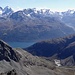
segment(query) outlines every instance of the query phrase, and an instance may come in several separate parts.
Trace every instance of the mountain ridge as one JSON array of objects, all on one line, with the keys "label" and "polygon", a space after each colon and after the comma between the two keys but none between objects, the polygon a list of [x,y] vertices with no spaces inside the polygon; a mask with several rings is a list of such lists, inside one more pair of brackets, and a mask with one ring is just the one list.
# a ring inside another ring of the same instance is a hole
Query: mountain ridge
[{"label": "mountain ridge", "polygon": [[64,65],[69,65],[67,66],[74,65],[75,65],[75,35],[70,35],[72,36],[65,37],[63,38],[53,39],[49,41],[50,40],[46,41],[38,42],[31,46],[25,49],[27,50],[27,51],[31,53],[35,56],[37,55],[38,56],[46,57],[51,59],[52,60],[56,59],[61,60],[61,64]]}]

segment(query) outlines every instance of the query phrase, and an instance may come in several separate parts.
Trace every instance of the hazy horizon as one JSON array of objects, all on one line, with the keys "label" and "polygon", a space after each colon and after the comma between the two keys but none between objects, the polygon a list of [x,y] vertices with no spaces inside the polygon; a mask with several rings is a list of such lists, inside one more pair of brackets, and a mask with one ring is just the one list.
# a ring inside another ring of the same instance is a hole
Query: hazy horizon
[{"label": "hazy horizon", "polygon": [[0,6],[4,8],[4,7],[8,6],[12,8],[14,9],[12,10],[16,10],[15,11],[24,9],[31,8],[44,9],[51,9],[51,11],[66,11],[70,9],[73,10],[75,10],[75,3],[74,5],[75,1],[73,0],[48,0],[50,1],[44,0],[39,0],[41,1],[37,0],[22,0],[16,1],[18,0],[12,0],[14,1],[9,0],[5,1],[7,0],[4,0],[0,1]]}]

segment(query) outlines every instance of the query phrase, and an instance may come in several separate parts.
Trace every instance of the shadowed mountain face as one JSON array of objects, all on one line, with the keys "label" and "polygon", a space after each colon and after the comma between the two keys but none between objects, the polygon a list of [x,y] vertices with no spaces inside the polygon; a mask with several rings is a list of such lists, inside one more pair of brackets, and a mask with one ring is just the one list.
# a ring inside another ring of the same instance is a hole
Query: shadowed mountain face
[{"label": "shadowed mountain face", "polygon": [[[65,58],[64,64],[66,60],[67,62],[65,63],[72,62],[74,66],[75,62],[74,64],[75,60],[75,35],[72,36],[70,36],[63,38],[53,39],[49,41],[44,41],[36,43],[33,45],[27,48],[27,51],[33,54],[34,55],[46,57],[52,57],[53,59],[57,58],[56,59],[64,60]],[[70,60],[71,60],[71,61],[70,62]]]},{"label": "shadowed mountain face", "polygon": [[55,53],[59,53],[60,55],[60,52],[64,51],[68,51],[64,49],[70,49],[68,48],[74,47],[75,43],[75,36],[68,36],[70,37],[63,38],[53,39],[48,41],[44,41],[36,43],[33,45],[27,48],[28,50],[29,51],[34,53],[32,54],[36,54],[37,56],[37,54],[43,56],[48,56],[46,57],[54,55]]},{"label": "shadowed mountain face", "polygon": [[69,67],[71,68],[63,66],[59,67],[57,67],[54,61],[47,60],[44,58],[36,56],[34,56],[27,52],[19,48],[13,49],[11,47],[1,40],[0,41],[0,58],[3,58],[1,59],[0,60],[0,75],[51,75],[49,74],[54,75],[74,75],[75,73],[75,68],[73,67]]}]

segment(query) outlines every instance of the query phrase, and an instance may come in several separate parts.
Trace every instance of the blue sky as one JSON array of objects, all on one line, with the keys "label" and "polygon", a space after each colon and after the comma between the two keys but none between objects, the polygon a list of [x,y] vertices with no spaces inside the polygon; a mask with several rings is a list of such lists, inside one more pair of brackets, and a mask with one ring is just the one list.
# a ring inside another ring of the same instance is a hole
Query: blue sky
[{"label": "blue sky", "polygon": [[37,9],[44,8],[48,8],[52,10],[53,11],[64,11],[70,9],[75,9],[75,0],[1,0],[0,2],[0,6],[4,8],[6,6],[8,6],[14,9],[15,10],[27,8],[39,8]]}]

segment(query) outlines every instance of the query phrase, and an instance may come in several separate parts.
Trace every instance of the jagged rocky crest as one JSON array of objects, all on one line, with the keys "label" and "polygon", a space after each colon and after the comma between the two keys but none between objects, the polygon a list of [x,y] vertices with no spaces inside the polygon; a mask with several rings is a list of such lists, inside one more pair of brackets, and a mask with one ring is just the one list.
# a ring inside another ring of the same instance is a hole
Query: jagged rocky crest
[{"label": "jagged rocky crest", "polygon": [[4,44],[4,41],[0,40],[0,61],[3,60],[4,60],[8,61],[13,60],[17,62],[20,60],[20,55],[16,52],[14,51],[12,47],[8,46],[5,42]]}]

